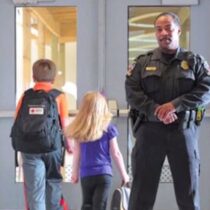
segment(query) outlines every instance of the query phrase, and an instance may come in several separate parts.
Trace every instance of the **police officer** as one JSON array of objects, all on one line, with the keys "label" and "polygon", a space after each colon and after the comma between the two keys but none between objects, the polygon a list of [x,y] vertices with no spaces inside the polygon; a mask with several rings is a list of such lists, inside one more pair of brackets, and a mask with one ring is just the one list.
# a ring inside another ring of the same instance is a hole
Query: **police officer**
[{"label": "police officer", "polygon": [[139,56],[133,69],[128,72],[126,79],[125,85],[127,101],[131,108],[137,115],[135,118],[135,131],[136,142],[132,152],[132,157],[133,181],[130,198],[129,206],[129,210],[152,210],[155,202],[162,166],[166,156],[169,162],[174,184],[176,198],[179,210],[200,210],[199,197],[199,166],[200,168],[198,145],[198,127],[203,116],[204,111],[203,107],[210,102],[210,84],[209,67],[206,61],[200,56],[179,47],[179,39],[181,32],[180,21],[175,13],[161,13],[155,20],[154,24],[156,37],[159,47],[144,55]]}]

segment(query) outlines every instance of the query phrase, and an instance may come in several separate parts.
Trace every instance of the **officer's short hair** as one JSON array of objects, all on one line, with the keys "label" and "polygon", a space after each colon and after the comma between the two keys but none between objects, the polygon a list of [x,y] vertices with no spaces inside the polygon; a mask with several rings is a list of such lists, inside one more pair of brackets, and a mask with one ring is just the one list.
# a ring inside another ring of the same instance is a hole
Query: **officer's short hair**
[{"label": "officer's short hair", "polygon": [[164,16],[168,16],[172,17],[174,22],[177,26],[181,26],[180,20],[178,16],[179,15],[174,14],[176,13],[170,12],[164,12],[160,14],[155,18],[154,25],[155,25],[157,20],[161,17]]},{"label": "officer's short hair", "polygon": [[33,77],[36,82],[53,82],[55,78],[56,74],[56,66],[54,62],[48,59],[39,59],[34,63],[32,68],[33,72]]}]

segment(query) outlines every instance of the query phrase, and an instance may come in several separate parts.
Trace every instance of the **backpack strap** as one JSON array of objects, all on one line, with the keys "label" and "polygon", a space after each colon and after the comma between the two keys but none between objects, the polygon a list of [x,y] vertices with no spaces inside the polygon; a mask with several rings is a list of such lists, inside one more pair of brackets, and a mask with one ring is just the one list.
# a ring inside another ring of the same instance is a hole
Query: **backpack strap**
[{"label": "backpack strap", "polygon": [[26,95],[34,92],[33,88],[31,88],[27,89],[24,93],[24,95]]},{"label": "backpack strap", "polygon": [[[61,94],[63,93],[63,92],[59,90],[54,88],[55,89],[51,89],[48,93],[55,99]],[[62,127],[60,115],[58,112],[59,124],[62,129]]]},{"label": "backpack strap", "polygon": [[48,92],[55,98],[58,96],[63,93],[63,92],[59,90],[54,88],[55,89],[52,89]]},{"label": "backpack strap", "polygon": [[[54,88],[55,89],[51,89],[48,93],[49,94],[55,99],[61,94],[63,93],[63,92],[59,90]],[[62,127],[60,116],[58,112],[58,114],[60,127],[62,128]],[[58,108],[57,109],[58,111]]]},{"label": "backpack strap", "polygon": [[[66,140],[64,134],[62,134],[62,153],[61,166],[64,166],[65,158],[65,148],[66,148],[65,144]],[[57,99],[55,98],[59,96],[59,95],[63,93],[63,92],[57,89],[51,89],[48,93],[54,97],[54,99]],[[59,114],[58,113],[59,123],[59,124],[62,129],[61,119]]]},{"label": "backpack strap", "polygon": [[[63,93],[63,92],[59,90],[54,88],[55,89],[51,89],[48,93],[50,93],[50,95],[51,95],[55,98],[61,94]],[[29,94],[36,91],[32,88],[30,88],[24,92],[24,96],[25,94]],[[43,90],[37,90],[40,91],[45,91]]]}]

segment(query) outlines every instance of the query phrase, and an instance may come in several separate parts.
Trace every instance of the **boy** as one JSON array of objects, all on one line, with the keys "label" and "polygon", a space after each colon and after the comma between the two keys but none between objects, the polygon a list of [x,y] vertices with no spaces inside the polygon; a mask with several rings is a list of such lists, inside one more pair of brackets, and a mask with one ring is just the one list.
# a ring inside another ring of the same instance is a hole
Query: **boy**
[{"label": "boy", "polygon": [[[62,196],[61,187],[62,177],[60,171],[61,164],[62,160],[62,143],[58,141],[58,145],[57,149],[51,152],[34,154],[28,153],[21,153],[23,162],[24,182],[25,183],[26,199],[27,204],[30,210],[61,210],[60,201]],[[47,92],[51,91],[56,74],[56,66],[51,60],[47,59],[40,59],[35,62],[32,67],[33,71],[33,79],[35,83],[33,90],[41,90]],[[61,94],[56,97],[56,101],[59,114],[61,127],[64,128],[68,123],[68,111],[65,96],[62,92]],[[22,103],[23,95],[17,106],[16,113],[18,113]]]}]

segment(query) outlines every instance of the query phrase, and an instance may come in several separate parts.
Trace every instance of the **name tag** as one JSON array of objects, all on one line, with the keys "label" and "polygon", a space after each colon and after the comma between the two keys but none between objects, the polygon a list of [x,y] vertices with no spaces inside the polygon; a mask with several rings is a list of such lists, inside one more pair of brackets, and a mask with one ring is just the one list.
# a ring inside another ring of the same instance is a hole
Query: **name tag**
[{"label": "name tag", "polygon": [[44,115],[44,108],[42,107],[30,107],[29,110],[29,115]]},{"label": "name tag", "polygon": [[155,66],[147,66],[146,69],[146,71],[156,71],[157,69],[157,67]]}]

